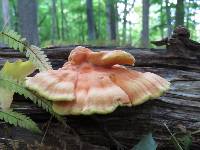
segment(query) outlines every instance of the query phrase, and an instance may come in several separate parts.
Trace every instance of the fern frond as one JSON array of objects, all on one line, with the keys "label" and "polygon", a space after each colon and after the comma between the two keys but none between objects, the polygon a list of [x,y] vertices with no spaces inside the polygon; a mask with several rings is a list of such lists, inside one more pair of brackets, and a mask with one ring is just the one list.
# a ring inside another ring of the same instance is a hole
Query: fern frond
[{"label": "fern frond", "polygon": [[26,57],[28,57],[31,62],[32,60],[32,63],[36,65],[40,71],[44,71],[47,70],[52,69],[51,63],[50,63],[48,58],[47,57],[44,53],[44,51],[40,50],[42,49],[38,47],[33,45],[28,46],[30,47],[26,47],[27,51],[26,52]]},{"label": "fern frond", "polygon": [[[25,38],[23,38],[16,32],[7,28],[6,28],[1,32],[0,33],[0,41],[1,41],[6,44],[7,44],[11,47],[20,51],[21,52],[25,52],[26,56],[27,57],[28,57],[31,62],[41,71],[45,71],[46,70],[52,69],[52,67],[50,63],[48,58],[47,57],[41,49],[42,48],[37,47],[33,45],[29,45]],[[25,51],[26,49],[26,53]]]},{"label": "fern frond", "polygon": [[41,133],[41,131],[38,127],[36,123],[28,117],[18,112],[17,112],[10,110],[0,110],[0,119],[5,121],[6,122],[15,126],[19,126],[20,127],[25,128],[34,132]]},{"label": "fern frond", "polygon": [[53,111],[52,107],[52,103],[41,97],[40,97],[35,93],[25,88],[23,82],[17,81],[9,77],[5,76],[1,74],[0,75],[0,86],[9,90],[17,93],[21,95],[24,95],[25,98],[28,98],[40,107],[41,107],[48,112],[53,116],[59,121],[65,125],[66,127],[66,124],[63,118]]}]

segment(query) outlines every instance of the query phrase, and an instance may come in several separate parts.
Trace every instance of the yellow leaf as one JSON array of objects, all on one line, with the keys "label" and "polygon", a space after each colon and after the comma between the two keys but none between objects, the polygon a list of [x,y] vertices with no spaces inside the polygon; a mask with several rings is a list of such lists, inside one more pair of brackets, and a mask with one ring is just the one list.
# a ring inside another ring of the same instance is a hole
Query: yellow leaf
[{"label": "yellow leaf", "polygon": [[13,93],[12,91],[2,88],[1,86],[0,89],[0,96],[1,94],[0,101],[0,108],[2,108],[4,110],[9,109],[11,104],[13,100],[14,91]]},{"label": "yellow leaf", "polygon": [[[7,76],[16,80],[24,80],[26,76],[27,76],[35,71],[35,68],[33,64],[29,61],[22,62],[22,60],[18,60],[17,62],[11,63],[7,61],[4,65],[1,71],[1,74]],[[13,100],[13,98],[14,92],[10,91],[11,90],[5,89],[0,87],[0,108],[4,110],[7,109],[9,109],[11,104]]]},{"label": "yellow leaf", "polygon": [[35,67],[32,62],[28,61],[22,62],[22,60],[19,60],[13,63],[7,62],[6,62],[3,67],[1,71],[2,74],[10,77],[17,80],[21,80],[23,79],[30,74],[34,72],[36,68]]}]

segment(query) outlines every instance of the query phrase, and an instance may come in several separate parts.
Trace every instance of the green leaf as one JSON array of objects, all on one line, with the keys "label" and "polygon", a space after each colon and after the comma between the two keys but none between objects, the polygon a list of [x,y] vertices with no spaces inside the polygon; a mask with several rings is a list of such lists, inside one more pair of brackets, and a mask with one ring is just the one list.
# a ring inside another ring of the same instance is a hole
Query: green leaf
[{"label": "green leaf", "polygon": [[134,146],[131,150],[156,150],[157,146],[157,145],[152,136],[152,133],[149,133],[149,134],[142,138],[138,144]]},{"label": "green leaf", "polygon": [[0,110],[0,119],[5,121],[6,122],[10,123],[8,124],[13,124],[14,126],[18,126],[24,128],[25,128],[34,132],[41,133],[41,131],[38,127],[36,123],[28,117],[20,113],[12,111],[13,110]]}]

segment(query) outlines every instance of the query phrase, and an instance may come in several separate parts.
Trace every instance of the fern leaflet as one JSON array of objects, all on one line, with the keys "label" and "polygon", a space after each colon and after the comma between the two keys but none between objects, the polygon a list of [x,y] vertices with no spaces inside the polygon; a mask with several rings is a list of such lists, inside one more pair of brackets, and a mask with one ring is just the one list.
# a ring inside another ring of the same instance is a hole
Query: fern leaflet
[{"label": "fern leaflet", "polygon": [[26,57],[28,57],[31,62],[41,71],[43,71],[47,70],[52,69],[52,67],[50,63],[48,58],[47,57],[41,49],[42,48],[37,47],[33,45],[29,45],[25,38],[23,38],[16,32],[7,28],[6,28],[1,32],[0,33],[0,39],[3,43],[7,44],[11,47],[15,49],[17,49],[21,52],[25,52],[23,51],[26,50],[25,55],[26,53]]},{"label": "fern leaflet", "polygon": [[13,79],[8,77],[1,74],[0,75],[0,86],[5,88],[9,90],[20,94],[20,95],[24,95],[25,98],[29,98],[31,100],[40,107],[41,107],[48,112],[53,116],[59,121],[66,126],[67,126],[64,119],[56,113],[53,111],[52,107],[52,103],[41,97],[40,97],[35,93],[29,90],[24,87],[23,82],[17,81]]},{"label": "fern leaflet", "polygon": [[38,127],[36,123],[28,117],[20,113],[12,111],[13,110],[0,110],[0,119],[6,121],[4,122],[8,122],[10,124],[14,124],[12,125],[17,126],[25,128],[34,132],[41,133],[41,131]]}]

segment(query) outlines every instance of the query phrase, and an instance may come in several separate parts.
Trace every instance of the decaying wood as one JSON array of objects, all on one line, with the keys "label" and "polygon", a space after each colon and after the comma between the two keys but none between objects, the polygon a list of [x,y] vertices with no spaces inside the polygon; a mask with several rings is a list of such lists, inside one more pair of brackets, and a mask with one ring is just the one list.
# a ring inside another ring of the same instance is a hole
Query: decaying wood
[{"label": "decaying wood", "polygon": [[197,42],[190,39],[190,31],[186,28],[182,26],[178,26],[173,32],[172,36],[169,39],[168,37],[163,39],[159,41],[152,41],[152,43],[158,46],[166,45],[167,51],[167,55],[178,56],[180,56],[188,58],[188,57],[195,58],[200,58],[200,43]]},{"label": "decaying wood", "polygon": [[[173,149],[169,140],[170,136],[163,124],[165,122],[173,133],[179,131],[177,126],[181,124],[186,127],[188,131],[194,131],[200,128],[200,61],[196,58],[188,58],[177,56],[172,56],[164,55],[164,50],[160,50],[136,49],[131,47],[127,48],[113,47],[93,47],[94,50],[103,50],[124,49],[133,54],[136,58],[136,66],[130,68],[145,72],[149,71],[156,73],[169,80],[172,84],[171,89],[163,96],[156,100],[153,100],[136,107],[121,107],[112,113],[107,115],[77,116],[67,116],[66,120],[68,124],[76,133],[76,134],[67,128],[65,128],[59,123],[54,120],[51,123],[44,141],[44,144],[40,144],[43,135],[37,135],[23,129],[11,126],[2,122],[0,124],[0,147],[13,147],[13,146],[25,149],[38,147],[42,149],[67,149],[74,150],[78,149],[97,150],[103,150],[116,149],[116,143],[111,139],[113,138],[129,149],[141,139],[146,134],[149,132],[153,132],[155,139],[159,145],[159,149]],[[44,127],[44,131],[50,115],[19,95],[15,95],[15,99],[12,107],[16,110],[24,113],[32,117],[35,121],[39,123],[40,127]],[[66,61],[70,51],[75,47],[73,46],[66,47],[57,47],[45,48],[45,51],[53,64],[54,68],[62,67],[60,66]],[[6,48],[0,49],[0,67],[4,64],[6,60],[13,61],[17,59],[25,59],[25,56],[17,52]],[[196,134],[193,138],[192,150],[200,150],[200,134]],[[107,130],[110,135],[106,134],[104,128]]]}]

